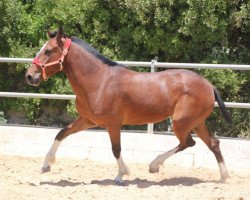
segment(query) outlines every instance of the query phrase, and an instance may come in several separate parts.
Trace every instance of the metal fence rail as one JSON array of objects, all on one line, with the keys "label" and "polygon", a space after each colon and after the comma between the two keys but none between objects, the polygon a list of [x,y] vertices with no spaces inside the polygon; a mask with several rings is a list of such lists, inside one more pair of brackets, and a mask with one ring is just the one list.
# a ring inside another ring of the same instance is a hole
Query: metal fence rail
[{"label": "metal fence rail", "polygon": [[[250,65],[229,64],[212,64],[184,63],[175,63],[157,62],[155,59],[154,62],[154,66],[155,68],[159,67],[166,68],[187,68],[192,69],[190,68],[209,69],[222,69],[241,70],[250,70]],[[117,61],[117,63],[130,67],[132,66],[135,67],[152,67],[152,60],[151,62],[147,62],[127,61]],[[17,63],[31,63],[33,59],[31,58],[12,58],[0,57],[0,62]]]},{"label": "metal fence rail", "polygon": [[[191,63],[168,63],[158,62],[156,61],[154,65],[154,67],[169,68],[184,68],[191,69],[195,68],[200,69],[223,69],[240,70],[250,70],[250,65],[246,65],[230,64],[209,64]],[[129,67],[129,66],[140,67],[151,67],[151,62],[144,62],[126,61],[116,61],[120,64],[122,64]]]},{"label": "metal fence rail", "polygon": [[[32,93],[28,93],[10,92],[0,92],[0,97],[6,97],[23,98],[32,98],[49,99],[66,100],[75,100],[76,96],[74,95],[55,94],[46,94]],[[245,103],[229,102],[225,102],[226,107],[231,108],[250,108],[250,103]],[[215,106],[218,107],[218,105],[219,104],[215,103]]]},{"label": "metal fence rail", "polygon": [[66,100],[75,100],[76,96],[74,95],[55,94],[48,94],[32,93],[27,93],[11,92],[0,92],[0,96],[2,97],[6,97],[23,98],[32,98],[49,99]]},{"label": "metal fence rail", "polygon": [[13,63],[31,63],[33,59],[31,58],[14,58],[0,57],[0,62]]},{"label": "metal fence rail", "polygon": [[[117,63],[130,67],[132,66],[135,67],[150,67],[151,69],[151,73],[155,71],[157,67],[166,68],[184,68],[213,69],[221,69],[242,70],[250,70],[250,65],[227,64],[208,64],[186,63],[169,63],[157,62],[157,60],[151,60],[151,62],[146,62],[124,61],[117,61]],[[25,93],[7,92],[0,92],[0,97],[4,97],[25,98],[34,98],[51,99],[70,100],[75,100],[75,95],[50,94]],[[10,58],[0,57],[0,62],[17,63],[31,63],[33,59],[29,58]],[[242,108],[249,109],[250,107],[250,103],[249,103],[224,102],[226,106],[232,108]],[[153,124],[148,124],[148,133],[153,133]],[[215,106],[218,107],[218,103],[215,103]]]}]

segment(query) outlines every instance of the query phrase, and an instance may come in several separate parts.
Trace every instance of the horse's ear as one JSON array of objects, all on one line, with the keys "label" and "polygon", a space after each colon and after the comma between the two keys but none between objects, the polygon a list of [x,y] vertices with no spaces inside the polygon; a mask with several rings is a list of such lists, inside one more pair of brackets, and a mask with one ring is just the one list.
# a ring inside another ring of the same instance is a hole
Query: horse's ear
[{"label": "horse's ear", "polygon": [[47,30],[48,37],[51,38],[49,39],[53,38],[53,35],[51,30],[50,29],[49,27]]},{"label": "horse's ear", "polygon": [[60,38],[65,37],[65,35],[63,31],[63,28],[60,26],[57,32],[57,36],[56,34],[57,39],[62,39]]}]

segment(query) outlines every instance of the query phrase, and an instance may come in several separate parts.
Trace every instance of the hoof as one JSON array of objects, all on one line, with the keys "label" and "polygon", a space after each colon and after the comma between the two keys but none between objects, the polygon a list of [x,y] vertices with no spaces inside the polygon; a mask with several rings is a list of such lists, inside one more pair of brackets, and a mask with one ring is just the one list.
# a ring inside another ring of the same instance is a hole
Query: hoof
[{"label": "hoof", "polygon": [[159,172],[159,168],[154,168],[150,167],[149,170],[150,173],[158,173]]},{"label": "hoof", "polygon": [[51,168],[51,166],[49,166],[45,168],[43,166],[40,171],[41,174],[45,173],[50,172]]},{"label": "hoof", "polygon": [[159,165],[158,165],[153,162],[149,165],[149,172],[151,173],[155,173],[159,172]]},{"label": "hoof", "polygon": [[121,177],[117,177],[113,180],[115,181],[116,185],[120,186],[124,186],[124,182]]},{"label": "hoof", "polygon": [[222,174],[221,177],[220,181],[221,183],[225,183],[226,181],[226,179],[230,177],[228,173],[224,173],[226,174]]}]

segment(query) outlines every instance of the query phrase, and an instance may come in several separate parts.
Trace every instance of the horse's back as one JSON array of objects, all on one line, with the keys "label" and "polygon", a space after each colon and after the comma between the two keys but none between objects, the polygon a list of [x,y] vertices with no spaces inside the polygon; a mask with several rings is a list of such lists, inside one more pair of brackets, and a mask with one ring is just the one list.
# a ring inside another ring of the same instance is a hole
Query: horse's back
[{"label": "horse's back", "polygon": [[[213,94],[213,86],[208,80],[196,73],[192,71],[183,69],[169,69],[171,70],[160,71],[162,72],[149,73],[127,72],[125,76],[123,76],[122,85],[124,90],[128,93],[133,93],[133,96],[144,96],[144,98],[152,98],[155,96],[164,96],[164,98],[171,97],[172,101],[175,98],[179,98],[180,95],[184,95],[188,93],[194,95],[200,95],[201,92],[206,93]],[[137,95],[134,93],[137,92]]]}]

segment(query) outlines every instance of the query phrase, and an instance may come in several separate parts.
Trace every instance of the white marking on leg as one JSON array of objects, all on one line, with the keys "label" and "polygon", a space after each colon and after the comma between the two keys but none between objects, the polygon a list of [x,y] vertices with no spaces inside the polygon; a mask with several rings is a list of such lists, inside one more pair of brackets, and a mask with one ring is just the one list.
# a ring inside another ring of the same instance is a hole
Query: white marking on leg
[{"label": "white marking on leg", "polygon": [[55,140],[51,147],[49,151],[46,155],[42,169],[42,173],[43,172],[49,171],[50,167],[50,164],[53,164],[55,161],[55,155],[58,148],[61,142],[62,141]]},{"label": "white marking on leg", "polygon": [[49,156],[50,154],[49,161],[50,163],[54,163],[55,161],[55,156],[58,148],[61,142],[62,141],[55,140],[52,146],[51,147],[50,151],[48,152],[50,152]]},{"label": "white marking on leg", "polygon": [[154,173],[159,171],[159,166],[163,164],[165,160],[173,155],[178,151],[179,147],[177,147],[169,151],[165,152],[165,153],[158,156],[150,163],[150,170],[149,168],[150,173]]},{"label": "white marking on leg", "polygon": [[220,162],[218,163],[219,167],[221,176],[221,180],[225,181],[225,179],[229,177],[229,174],[224,162]]},{"label": "white marking on leg", "polygon": [[123,183],[122,177],[124,176],[122,175],[127,175],[129,174],[129,170],[124,163],[123,158],[122,160],[122,156],[121,155],[119,159],[117,159],[118,169],[118,174],[115,179],[115,180],[119,185],[119,183]]}]

